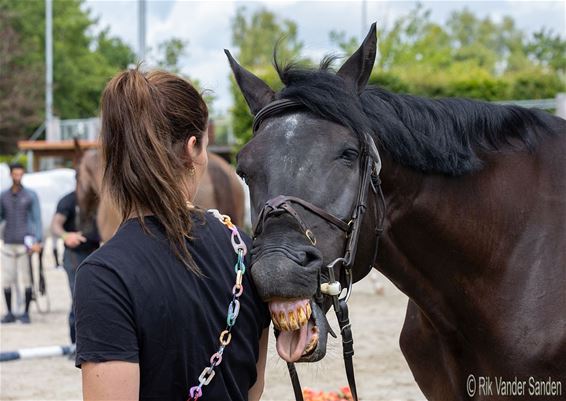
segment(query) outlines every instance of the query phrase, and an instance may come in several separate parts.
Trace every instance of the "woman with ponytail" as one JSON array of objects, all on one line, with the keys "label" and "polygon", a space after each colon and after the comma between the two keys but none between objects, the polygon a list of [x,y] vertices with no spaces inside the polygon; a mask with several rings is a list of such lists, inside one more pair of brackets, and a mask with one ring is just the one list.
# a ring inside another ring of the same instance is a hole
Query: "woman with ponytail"
[{"label": "woman with ponytail", "polygon": [[[207,107],[201,96],[189,82],[175,75],[159,71],[143,73],[135,68],[118,74],[107,84],[101,99],[101,141],[104,164],[103,191],[120,210],[123,221],[115,236],[85,261],[78,269],[76,278],[75,303],[77,342],[76,365],[82,369],[84,400],[197,400],[258,400],[262,392],[270,314],[256,293],[249,274],[240,273],[241,285],[235,285],[235,267],[250,266],[246,256],[239,261],[231,241],[238,229],[228,228],[214,215],[194,207],[191,203],[207,165]],[[250,247],[250,240],[242,234],[243,243]],[[229,333],[221,333],[226,326]]]}]

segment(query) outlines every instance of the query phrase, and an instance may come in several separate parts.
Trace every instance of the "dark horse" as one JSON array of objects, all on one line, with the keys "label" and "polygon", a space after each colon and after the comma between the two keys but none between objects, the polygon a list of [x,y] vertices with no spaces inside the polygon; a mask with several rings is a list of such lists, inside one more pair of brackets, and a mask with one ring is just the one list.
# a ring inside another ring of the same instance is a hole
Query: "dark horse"
[{"label": "dark horse", "polygon": [[[319,297],[318,285],[326,280],[324,266],[343,255],[348,232],[311,206],[349,223],[364,170],[364,152],[375,144],[382,158],[381,183],[387,207],[383,216],[375,191],[370,190],[352,271],[355,281],[363,278],[374,266],[410,298],[400,339],[401,349],[420,388],[429,400],[488,399],[489,388],[480,388],[482,380],[524,381],[523,398],[547,399],[548,394],[566,398],[566,212],[566,121],[539,110],[491,104],[464,99],[428,99],[391,93],[379,87],[366,87],[376,54],[375,24],[359,49],[334,74],[325,60],[317,70],[275,66],[285,87],[276,93],[227,54],[237,82],[256,120],[254,136],[238,155],[238,171],[250,187],[253,219],[258,227],[252,253],[252,273],[261,296],[269,303],[277,333],[277,351],[287,362],[320,360],[325,355],[328,326],[323,313],[331,307],[327,297]],[[385,218],[378,254],[374,261],[378,220]],[[295,107],[273,108],[274,100],[291,99]],[[268,116],[256,116],[267,105],[272,105]],[[281,195],[301,199],[280,203]],[[344,279],[343,267],[334,272]]]}]

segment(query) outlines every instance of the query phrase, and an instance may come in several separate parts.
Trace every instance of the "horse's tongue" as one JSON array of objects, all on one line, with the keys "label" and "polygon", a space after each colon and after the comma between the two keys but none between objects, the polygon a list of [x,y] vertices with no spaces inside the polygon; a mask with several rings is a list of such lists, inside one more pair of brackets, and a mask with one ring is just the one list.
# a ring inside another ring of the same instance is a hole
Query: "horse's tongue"
[{"label": "horse's tongue", "polygon": [[278,336],[276,342],[276,348],[281,358],[288,362],[294,362],[300,359],[304,352],[307,343],[308,325],[304,324],[299,330],[291,331],[281,331]]}]

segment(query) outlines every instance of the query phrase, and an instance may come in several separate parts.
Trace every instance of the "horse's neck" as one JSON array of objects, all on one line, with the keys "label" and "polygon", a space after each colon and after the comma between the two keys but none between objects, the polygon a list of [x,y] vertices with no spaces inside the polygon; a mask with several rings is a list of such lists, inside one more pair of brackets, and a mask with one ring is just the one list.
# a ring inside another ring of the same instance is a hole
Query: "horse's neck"
[{"label": "horse's neck", "polygon": [[473,174],[457,177],[449,177],[438,175],[425,175],[398,165],[384,157],[382,178],[388,206],[386,228],[378,257],[378,268],[423,309],[435,313],[436,325],[450,330],[450,323],[456,320],[453,315],[463,313],[453,309],[463,303],[454,302],[466,292],[479,294],[486,286],[495,285],[509,265],[532,221],[538,195],[532,189],[532,184],[536,177],[536,165],[527,153],[498,154],[497,160],[488,161],[484,169]]}]

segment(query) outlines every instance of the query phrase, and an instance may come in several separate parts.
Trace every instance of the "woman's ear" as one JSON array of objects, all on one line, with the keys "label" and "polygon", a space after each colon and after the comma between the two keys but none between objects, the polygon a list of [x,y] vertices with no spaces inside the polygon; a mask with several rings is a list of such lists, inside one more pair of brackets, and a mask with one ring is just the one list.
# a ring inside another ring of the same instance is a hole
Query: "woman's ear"
[{"label": "woman's ear", "polygon": [[187,143],[187,147],[186,149],[190,158],[190,160],[195,160],[202,150],[201,148],[201,144],[199,144],[196,136],[191,136],[188,141]]}]

